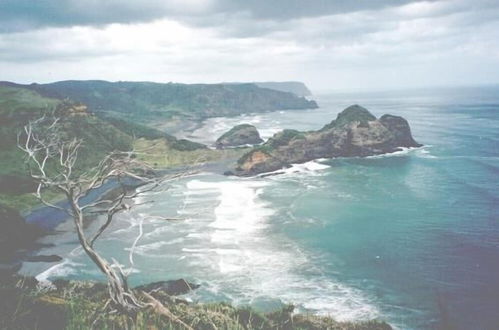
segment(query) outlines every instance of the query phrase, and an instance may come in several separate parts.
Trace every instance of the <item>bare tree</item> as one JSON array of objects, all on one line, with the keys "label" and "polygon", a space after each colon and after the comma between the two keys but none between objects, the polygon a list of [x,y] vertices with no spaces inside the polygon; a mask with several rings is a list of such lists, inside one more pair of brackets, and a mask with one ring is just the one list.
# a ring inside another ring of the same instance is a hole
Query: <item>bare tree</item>
[{"label": "bare tree", "polygon": [[[124,312],[130,313],[146,306],[157,306],[158,302],[153,300],[149,304],[145,304],[138,299],[127,283],[128,274],[116,261],[110,262],[100,255],[94,248],[95,243],[112,223],[116,215],[121,211],[130,209],[131,205],[130,200],[135,197],[158,188],[162,182],[179,176],[164,176],[160,178],[149,175],[150,169],[141,162],[136,159],[137,151],[116,151],[109,154],[94,167],[84,171],[77,168],[78,162],[78,154],[84,142],[77,138],[66,137],[61,127],[61,120],[53,117],[43,117],[35,121],[30,121],[18,136],[18,147],[26,153],[30,176],[38,183],[36,195],[43,204],[67,213],[73,220],[80,245],[88,256],[107,278],[110,300],[114,306]],[[116,195],[87,204],[82,204],[82,198],[111,181],[119,187]],[[64,194],[68,201],[68,208],[56,205],[45,199],[42,194],[42,189],[49,189],[56,190]],[[85,226],[90,214],[95,212],[104,214],[104,221],[96,231],[90,234]],[[145,185],[138,189],[131,189],[127,183],[130,179]],[[130,252],[130,260],[133,264],[132,256],[133,250],[140,236],[135,241]]]}]

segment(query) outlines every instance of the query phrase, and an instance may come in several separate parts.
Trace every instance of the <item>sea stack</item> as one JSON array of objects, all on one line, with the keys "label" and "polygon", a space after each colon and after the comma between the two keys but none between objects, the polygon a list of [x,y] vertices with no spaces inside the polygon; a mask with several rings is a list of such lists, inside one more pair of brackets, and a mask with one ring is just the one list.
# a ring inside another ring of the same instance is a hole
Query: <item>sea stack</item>
[{"label": "sea stack", "polygon": [[234,127],[219,138],[217,140],[215,143],[216,149],[221,149],[229,147],[233,147],[259,144],[263,142],[255,126],[248,124],[241,124]]},{"label": "sea stack", "polygon": [[318,131],[302,132],[294,130],[285,130],[277,133],[265,143],[252,149],[238,160],[236,167],[232,173],[239,176],[249,176],[281,169],[295,163],[302,163],[320,158],[349,157],[362,157],[399,151],[403,148],[418,147],[422,146],[413,139],[408,122],[402,117],[390,115],[384,115],[378,119],[366,109],[358,105],[352,105],[344,110],[331,122]]}]

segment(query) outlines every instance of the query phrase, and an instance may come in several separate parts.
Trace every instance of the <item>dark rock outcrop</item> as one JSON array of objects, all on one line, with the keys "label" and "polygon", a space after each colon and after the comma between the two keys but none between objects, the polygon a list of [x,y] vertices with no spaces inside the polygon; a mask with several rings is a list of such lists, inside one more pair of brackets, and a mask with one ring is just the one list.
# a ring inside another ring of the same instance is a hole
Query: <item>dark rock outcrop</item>
[{"label": "dark rock outcrop", "polygon": [[19,257],[19,249],[27,249],[35,246],[35,240],[46,232],[35,225],[26,223],[24,218],[15,210],[6,206],[0,205],[0,263],[9,263]]},{"label": "dark rock outcrop", "polygon": [[240,158],[233,173],[240,176],[248,176],[266,172],[275,171],[294,163],[301,163],[320,158],[349,157],[358,156],[362,157],[399,151],[403,147],[417,147],[422,146],[414,140],[408,123],[404,118],[390,115],[385,115],[378,119],[367,110],[359,105],[354,105],[347,108],[338,115],[336,119],[318,131],[304,132],[293,130],[285,130],[276,134],[264,144],[253,149]]},{"label": "dark rock outcrop", "polygon": [[179,279],[177,280],[161,281],[148,284],[136,287],[136,289],[151,293],[151,292],[160,291],[172,296],[185,294],[193,290],[197,289],[201,285],[194,284],[187,281],[183,279]]},{"label": "dark rock outcrop", "polygon": [[233,147],[247,145],[252,145],[259,144],[263,142],[255,126],[248,124],[241,124],[234,127],[216,140],[215,145],[218,149],[222,149],[228,147]]},{"label": "dark rock outcrop", "polygon": [[0,193],[9,194],[21,194],[35,192],[37,188],[36,182],[32,179],[28,177],[17,174],[5,174],[0,176]]},{"label": "dark rock outcrop", "polygon": [[58,262],[63,260],[63,258],[57,255],[37,255],[35,256],[29,256],[24,258],[24,261],[33,262]]}]

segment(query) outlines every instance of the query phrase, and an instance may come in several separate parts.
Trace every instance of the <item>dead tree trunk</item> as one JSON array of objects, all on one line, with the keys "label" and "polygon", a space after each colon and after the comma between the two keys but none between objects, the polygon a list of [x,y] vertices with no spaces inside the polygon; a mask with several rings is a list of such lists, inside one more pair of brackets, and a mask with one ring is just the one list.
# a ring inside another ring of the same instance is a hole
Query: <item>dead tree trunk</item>
[{"label": "dead tree trunk", "polygon": [[73,218],[78,238],[81,246],[88,256],[107,278],[109,294],[113,304],[123,311],[129,313],[134,311],[143,306],[135,296],[133,292],[128,285],[127,277],[120,268],[114,269],[110,263],[98,254],[86,237],[83,228],[83,222],[84,216],[80,209],[75,201],[74,196],[70,193],[67,197],[70,201]]},{"label": "dead tree trunk", "polygon": [[[38,184],[36,195],[42,203],[48,206],[62,210],[73,218],[75,229],[80,245],[88,256],[105,276],[107,280],[110,298],[115,308],[128,313],[134,312],[147,305],[140,301],[128,285],[127,274],[117,262],[111,263],[99,254],[94,248],[94,243],[111,224],[116,214],[131,207],[126,204],[127,200],[149,191],[156,189],[165,180],[172,179],[181,175],[157,178],[151,178],[143,174],[149,170],[144,164],[136,160],[137,151],[114,152],[106,156],[96,167],[83,172],[75,170],[82,141],[75,138],[68,140],[63,138],[58,125],[60,119],[43,117],[25,126],[23,134],[18,134],[18,147],[26,153],[30,175]],[[115,180],[121,186],[121,191],[117,197],[97,201],[83,206],[80,199],[111,180]],[[95,233],[89,236],[84,227],[87,211],[96,209],[106,216],[104,222]],[[69,203],[69,208],[65,208],[52,204],[44,199],[42,195],[42,189],[54,189],[64,193]],[[123,181],[127,178],[134,178],[147,186],[142,189],[130,193]],[[52,169],[48,171],[48,163]]]}]

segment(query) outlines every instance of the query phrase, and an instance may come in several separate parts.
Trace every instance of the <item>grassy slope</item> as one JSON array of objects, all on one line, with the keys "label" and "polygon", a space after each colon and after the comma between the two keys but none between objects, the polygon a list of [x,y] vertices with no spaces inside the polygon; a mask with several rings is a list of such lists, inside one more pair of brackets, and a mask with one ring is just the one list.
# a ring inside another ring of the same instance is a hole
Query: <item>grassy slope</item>
[{"label": "grassy slope", "polygon": [[[92,115],[65,116],[61,122],[66,136],[83,138],[84,144],[79,155],[78,167],[81,171],[97,163],[109,152],[113,150],[131,150],[134,146],[139,150],[148,150],[140,156],[144,161],[157,168],[165,168],[174,166],[191,165],[238,157],[242,154],[242,150],[210,150],[203,145],[186,140],[179,140],[174,137],[157,130],[129,121],[112,117],[100,117]],[[31,89],[0,85],[0,120],[1,124],[0,137],[0,203],[21,210],[26,210],[39,203],[31,193],[33,187],[27,175],[23,152],[16,147],[16,135],[29,120],[38,118],[43,114],[51,112],[62,104],[61,100],[42,96]],[[62,196],[53,192],[47,192],[47,198],[54,200]],[[138,139],[133,146],[134,138]]]},{"label": "grassy slope", "polygon": [[[42,96],[34,91],[22,88],[0,85],[0,203],[23,211],[39,203],[31,193],[33,186],[27,175],[27,169],[24,162],[24,153],[16,147],[17,134],[29,120],[35,119],[53,111],[62,104],[61,100]],[[113,150],[132,150],[133,136],[154,139],[168,140],[173,150],[196,150],[204,146],[187,141],[179,140],[150,128],[121,120],[104,120],[91,114],[81,116],[67,116],[61,121],[64,133],[70,137],[77,137],[83,139],[84,143],[79,155],[78,168],[83,170],[97,163],[109,152]],[[48,192],[48,198],[57,199],[61,195],[54,193]]]},{"label": "grassy slope", "polygon": [[59,100],[43,97],[35,92],[24,89],[5,86],[0,86],[0,159],[2,159],[2,165],[0,168],[0,175],[6,173],[14,173],[19,174],[23,170],[19,162],[21,151],[15,147],[16,141],[16,135],[26,121],[31,118],[35,118],[40,116],[47,111],[52,110],[61,102]]},{"label": "grassy slope", "polygon": [[8,205],[18,209],[22,209],[29,205],[36,204],[36,199],[29,194],[23,193],[30,189],[19,186],[21,182],[29,186],[27,182],[26,169],[23,159],[23,152],[16,147],[17,139],[17,134],[29,119],[39,117],[44,113],[54,110],[60,103],[60,100],[44,97],[33,91],[25,89],[6,86],[0,86],[0,173],[0,177],[4,178],[0,187],[0,203]]}]

